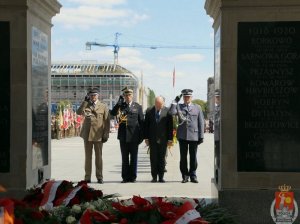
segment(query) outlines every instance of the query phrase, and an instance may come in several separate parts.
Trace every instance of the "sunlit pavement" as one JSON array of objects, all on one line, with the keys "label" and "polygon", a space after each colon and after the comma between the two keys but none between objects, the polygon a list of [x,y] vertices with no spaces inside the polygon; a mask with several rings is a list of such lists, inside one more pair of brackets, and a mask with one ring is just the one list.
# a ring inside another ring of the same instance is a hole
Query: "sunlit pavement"
[{"label": "sunlit pavement", "polygon": [[[179,168],[179,147],[178,142],[168,153],[165,177],[166,183],[151,183],[150,162],[144,142],[140,144],[138,159],[138,173],[136,183],[121,183],[121,155],[116,133],[111,133],[108,142],[103,145],[103,175],[104,184],[98,184],[95,176],[94,159],[93,155],[93,166],[91,187],[102,190],[104,194],[113,194],[117,193],[122,197],[129,197],[135,195],[140,195],[145,197],[156,196],[182,197],[201,198],[211,198],[211,179],[213,176],[213,134],[205,134],[204,142],[198,148],[198,166],[197,173],[199,184],[189,182],[183,184]],[[51,156],[52,160],[51,165],[51,178],[58,180],[68,180],[75,183],[83,179],[84,175],[84,151],[83,140],[79,137],[73,137],[64,139],[51,141]]]}]

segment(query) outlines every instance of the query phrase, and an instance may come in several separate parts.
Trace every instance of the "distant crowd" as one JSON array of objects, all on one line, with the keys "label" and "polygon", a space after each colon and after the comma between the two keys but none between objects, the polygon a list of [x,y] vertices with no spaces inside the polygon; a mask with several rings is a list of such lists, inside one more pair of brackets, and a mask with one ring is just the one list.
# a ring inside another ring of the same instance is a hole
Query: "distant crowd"
[{"label": "distant crowd", "polygon": [[[51,115],[51,139],[60,139],[79,136],[81,131],[82,126],[84,121],[85,116],[77,114],[72,108],[68,108],[61,111],[56,115]],[[112,119],[110,123],[110,132],[116,132],[118,128],[118,124],[115,119]]]},{"label": "distant crowd", "polygon": [[58,114],[56,115],[51,115],[51,138],[54,139],[60,139],[70,137],[79,136],[82,126],[84,120],[84,116],[76,114],[77,113],[70,108],[65,108],[67,109],[60,110]]}]

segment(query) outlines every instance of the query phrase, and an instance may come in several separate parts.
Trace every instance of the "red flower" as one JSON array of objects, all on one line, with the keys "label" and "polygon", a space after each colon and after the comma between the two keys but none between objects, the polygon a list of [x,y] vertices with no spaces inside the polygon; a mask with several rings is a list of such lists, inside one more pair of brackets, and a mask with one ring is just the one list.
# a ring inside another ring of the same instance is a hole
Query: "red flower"
[{"label": "red flower", "polygon": [[94,196],[92,192],[85,192],[84,197],[84,201],[87,201],[88,202],[93,200],[94,198]]},{"label": "red flower", "polygon": [[32,219],[39,220],[40,220],[44,218],[44,216],[41,212],[37,211],[31,211],[30,215]]},{"label": "red flower", "polygon": [[128,224],[128,220],[126,218],[122,218],[119,223],[120,224]]},{"label": "red flower", "polygon": [[73,197],[75,198],[71,199],[68,205],[71,206],[75,205],[76,204],[80,204],[81,203],[78,197]]},{"label": "red flower", "polygon": [[161,201],[157,203],[158,209],[160,213],[164,218],[168,219],[172,219],[176,217],[176,213],[178,209],[178,207],[177,207],[173,204],[169,202],[165,202]]},{"label": "red flower", "polygon": [[80,219],[80,223],[89,224],[91,224],[95,222],[100,222],[98,223],[107,222],[111,222],[115,221],[115,217],[110,214],[111,213],[105,212],[93,211],[89,209],[87,209],[83,214]]},{"label": "red flower", "polygon": [[140,206],[144,206],[149,204],[151,203],[147,200],[138,196],[133,196],[132,201],[133,201],[135,205]]},{"label": "red flower", "polygon": [[134,207],[136,206],[131,205],[129,206],[125,206],[120,203],[116,202],[112,202],[112,207],[113,207],[119,211],[123,213],[133,213],[137,211],[138,210]]},{"label": "red flower", "polygon": [[86,185],[88,184],[86,180],[81,180],[83,181],[78,182],[76,186],[77,188],[77,186]]},{"label": "red flower", "polygon": [[100,190],[95,190],[94,193],[97,198],[99,198],[103,197],[103,192]]}]

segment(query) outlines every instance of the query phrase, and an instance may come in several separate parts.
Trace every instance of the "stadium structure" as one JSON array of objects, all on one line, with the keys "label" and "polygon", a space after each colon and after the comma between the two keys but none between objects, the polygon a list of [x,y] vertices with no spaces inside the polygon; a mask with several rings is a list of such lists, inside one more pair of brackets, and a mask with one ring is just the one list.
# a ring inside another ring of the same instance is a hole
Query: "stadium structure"
[{"label": "stadium structure", "polygon": [[144,97],[145,92],[143,87],[140,85],[139,80],[134,74],[120,65],[108,64],[102,64],[90,62],[74,63],[59,62],[59,63],[51,63],[51,103],[57,103],[63,100],[69,100],[74,105],[80,105],[88,91],[91,88],[97,87],[100,91],[99,99],[108,104],[110,109],[114,106],[122,92],[121,90],[126,87],[133,89],[134,93],[134,100],[145,106],[147,97]]}]

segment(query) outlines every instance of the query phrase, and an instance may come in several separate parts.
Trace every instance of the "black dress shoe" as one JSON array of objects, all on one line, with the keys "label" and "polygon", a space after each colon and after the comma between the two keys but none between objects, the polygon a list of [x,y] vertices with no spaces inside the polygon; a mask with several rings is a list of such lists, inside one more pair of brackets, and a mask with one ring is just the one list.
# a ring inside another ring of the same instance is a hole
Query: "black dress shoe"
[{"label": "black dress shoe", "polygon": [[159,179],[160,184],[161,183],[165,183],[165,181],[162,177],[162,179]]},{"label": "black dress shoe", "polygon": [[98,179],[97,181],[99,184],[103,184],[103,180],[102,179]]},{"label": "black dress shoe", "polygon": [[199,183],[198,182],[197,178],[191,178],[191,182],[195,183]]},{"label": "black dress shoe", "polygon": [[181,183],[187,183],[189,178],[188,176],[185,176],[182,181]]},{"label": "black dress shoe", "polygon": [[130,182],[135,183],[136,181],[136,179],[132,179],[131,181],[130,179]]},{"label": "black dress shoe", "polygon": [[91,183],[91,180],[84,180],[88,183]]},{"label": "black dress shoe", "polygon": [[158,180],[154,178],[150,181],[153,183],[156,183],[157,181]]},{"label": "black dress shoe", "polygon": [[121,183],[128,183],[130,181],[125,180],[122,180]]}]

